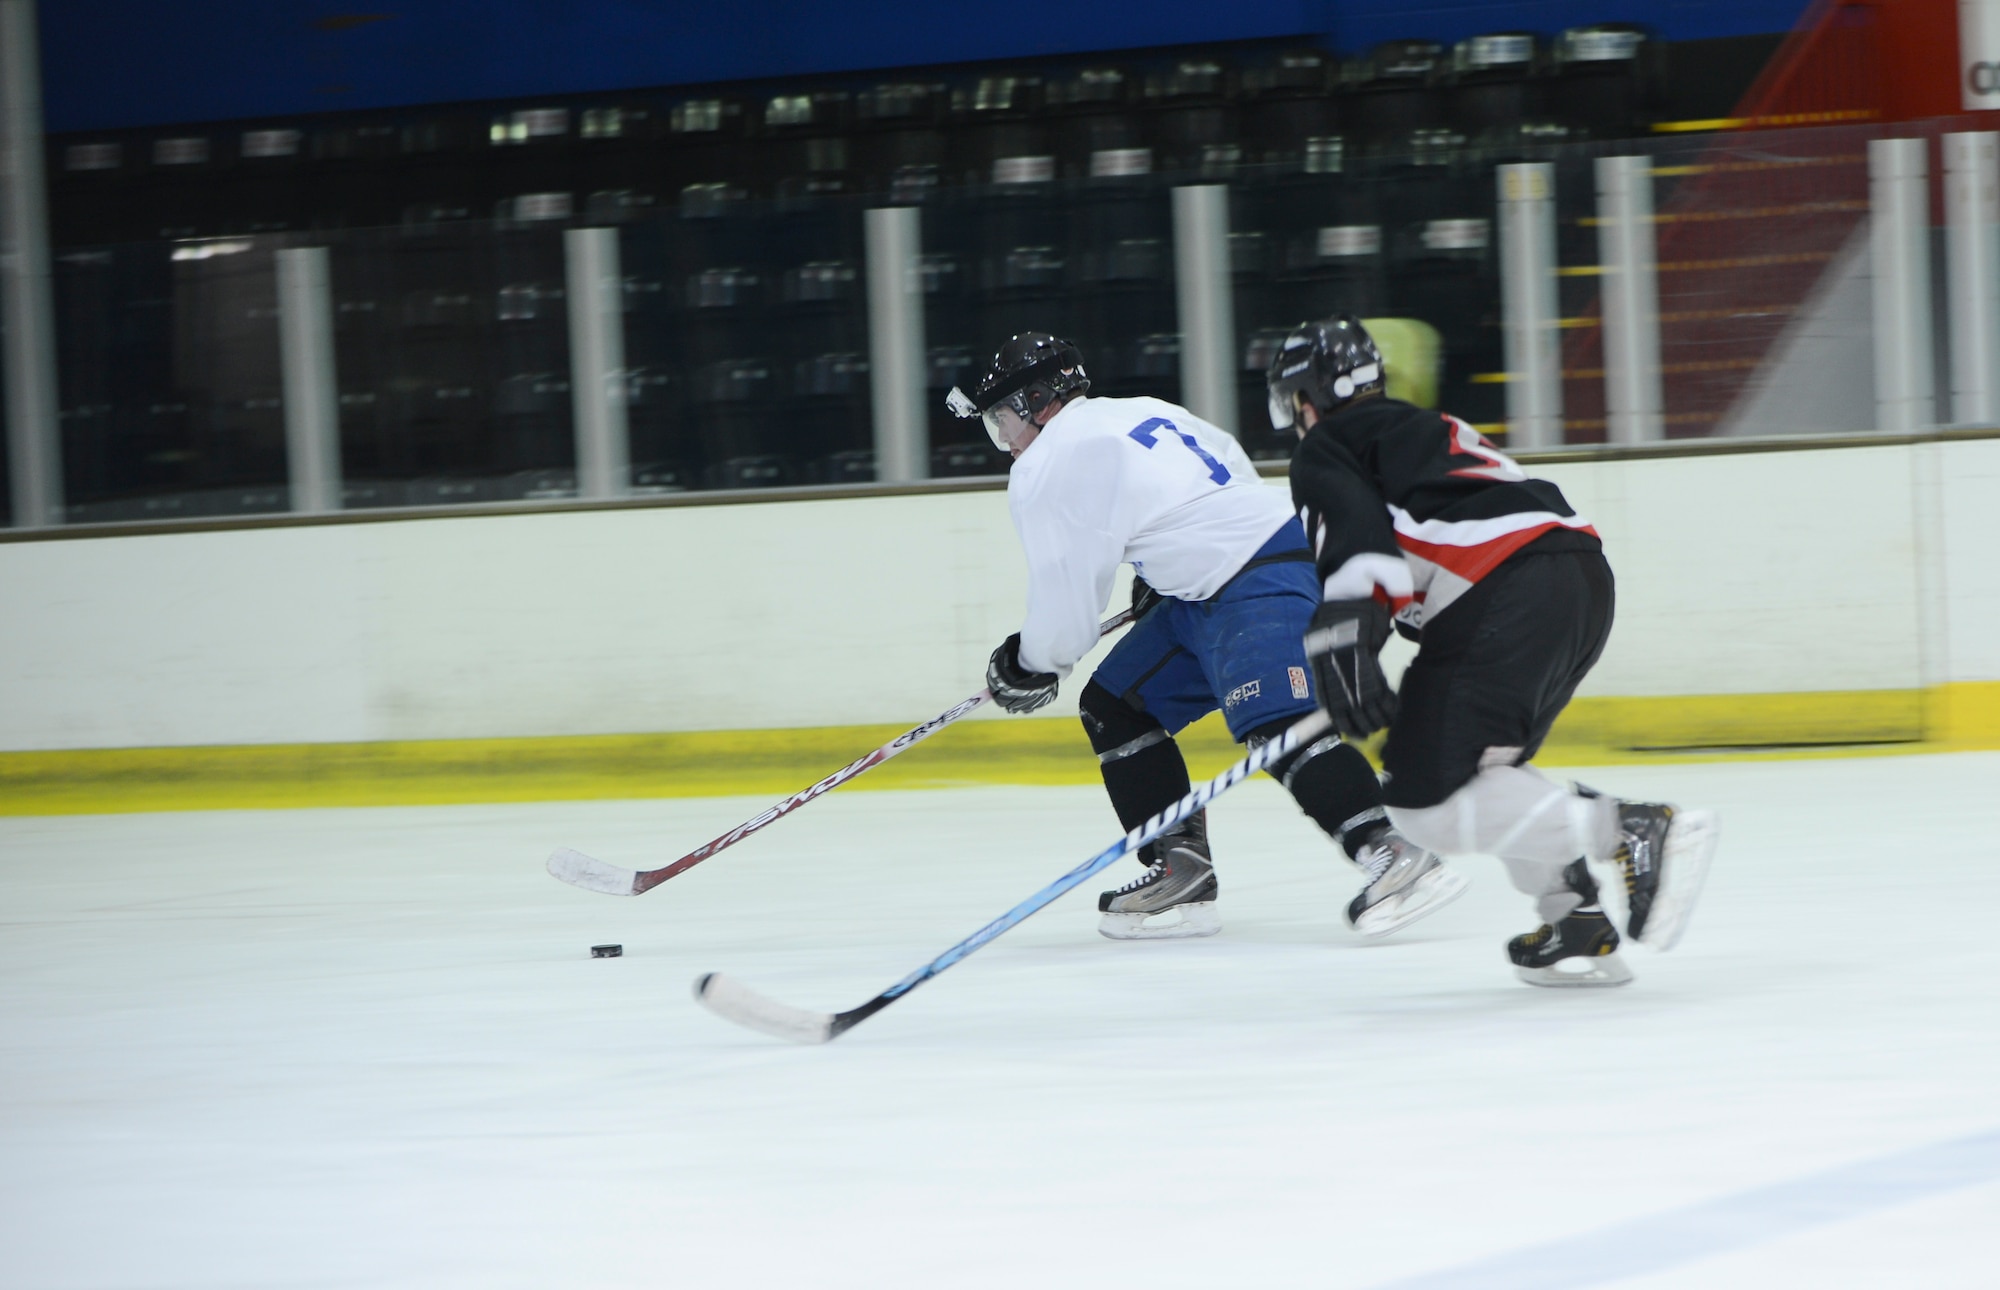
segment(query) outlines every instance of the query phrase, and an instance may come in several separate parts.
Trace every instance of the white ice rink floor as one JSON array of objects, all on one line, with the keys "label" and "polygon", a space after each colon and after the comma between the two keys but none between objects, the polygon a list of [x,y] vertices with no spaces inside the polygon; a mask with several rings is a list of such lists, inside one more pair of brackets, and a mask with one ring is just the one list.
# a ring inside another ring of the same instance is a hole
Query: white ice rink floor
[{"label": "white ice rink floor", "polygon": [[[1474,885],[1458,904],[1386,944],[1362,943],[1338,918],[1357,881],[1273,784],[1248,784],[1214,809],[1225,931],[1212,940],[1114,944],[1095,935],[1095,881],[829,1047],[801,1049],[730,1027],[690,1001],[692,978],[718,968],[801,1007],[856,1005],[1117,836],[1097,789],[1039,788],[836,794],[646,896],[628,900],[573,891],[545,876],[544,854],[564,843],[634,865],[657,864],[755,812],[761,799],[0,820],[0,1287],[41,1288],[606,1287],[1366,1287],[1438,1290],[1585,1287],[1997,1287],[2000,1275],[2000,753],[1801,762],[1619,767],[1583,776],[1605,789],[1717,807],[1724,839],[1707,897],[1673,955],[1626,950],[1639,981],[1623,990],[1544,992],[1514,982],[1500,946],[1533,921],[1493,860],[1461,860]],[[623,959],[591,960],[589,945],[622,941]]]}]

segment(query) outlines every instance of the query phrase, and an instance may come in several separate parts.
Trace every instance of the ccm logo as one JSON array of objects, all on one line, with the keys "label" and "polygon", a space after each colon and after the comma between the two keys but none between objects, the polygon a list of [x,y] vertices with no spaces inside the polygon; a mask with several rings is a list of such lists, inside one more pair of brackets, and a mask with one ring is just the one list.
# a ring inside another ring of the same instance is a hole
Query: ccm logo
[{"label": "ccm logo", "polygon": [[1261,680],[1253,680],[1237,687],[1224,696],[1223,705],[1225,709],[1231,710],[1252,698],[1258,697],[1261,693]]},{"label": "ccm logo", "polygon": [[1968,71],[1968,82],[1972,93],[1982,96],[2000,93],[2000,63],[1990,62],[1980,62],[1971,65]]}]

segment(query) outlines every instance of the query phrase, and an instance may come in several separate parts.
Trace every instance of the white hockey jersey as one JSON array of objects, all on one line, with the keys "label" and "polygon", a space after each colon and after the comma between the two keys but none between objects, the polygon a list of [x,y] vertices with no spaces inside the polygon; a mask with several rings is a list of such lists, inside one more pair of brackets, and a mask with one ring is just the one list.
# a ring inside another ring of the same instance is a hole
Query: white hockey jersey
[{"label": "white hockey jersey", "polygon": [[1026,668],[1065,675],[1097,643],[1099,615],[1107,604],[1119,563],[1128,561],[1162,595],[1197,601],[1213,595],[1293,516],[1284,491],[1263,484],[1237,440],[1179,406],[1154,398],[1078,398],[1053,417],[1013,466],[1008,487],[1010,511],[1028,561],[1028,605],[1021,631],[1020,660]]}]

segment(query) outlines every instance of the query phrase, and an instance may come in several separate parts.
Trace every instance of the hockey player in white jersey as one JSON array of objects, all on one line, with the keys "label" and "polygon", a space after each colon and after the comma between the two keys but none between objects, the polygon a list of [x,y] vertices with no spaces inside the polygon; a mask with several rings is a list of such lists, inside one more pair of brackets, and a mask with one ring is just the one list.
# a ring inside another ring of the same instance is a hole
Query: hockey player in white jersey
[{"label": "hockey player in white jersey", "polygon": [[[998,705],[1017,714],[1042,708],[1098,639],[1098,622],[1121,562],[1134,565],[1136,622],[1085,685],[1078,706],[1122,826],[1131,830],[1190,791],[1189,774],[1173,735],[1219,706],[1233,736],[1245,744],[1273,738],[1316,706],[1301,640],[1320,595],[1303,529],[1281,491],[1264,485],[1235,439],[1179,406],[1154,398],[1094,398],[1077,348],[1041,332],[1010,338],[970,397],[953,389],[949,406],[960,417],[980,416],[995,444],[1016,459],[1009,482],[1010,510],[1030,571],[1023,627],[993,651],[987,681]],[[1364,935],[1385,934],[1447,903],[1463,890],[1464,879],[1389,827],[1376,774],[1358,751],[1329,735],[1274,764],[1270,772],[1369,877],[1346,917]],[[1142,848],[1143,875],[1100,897],[1100,932],[1115,939],[1211,935],[1221,928],[1214,907],[1218,887],[1203,813]]]}]

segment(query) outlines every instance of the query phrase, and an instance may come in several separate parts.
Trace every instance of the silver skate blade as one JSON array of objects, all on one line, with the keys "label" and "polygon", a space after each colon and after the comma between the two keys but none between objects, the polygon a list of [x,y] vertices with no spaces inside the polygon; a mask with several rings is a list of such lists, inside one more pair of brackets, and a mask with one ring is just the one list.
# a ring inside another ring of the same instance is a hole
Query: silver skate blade
[{"label": "silver skate blade", "polygon": [[549,873],[561,881],[583,889],[613,895],[629,896],[636,895],[637,871],[612,865],[573,849],[561,848],[551,854],[546,862]]},{"label": "silver skate blade", "polygon": [[1354,930],[1363,936],[1379,938],[1421,919],[1451,903],[1467,889],[1468,883],[1464,876],[1447,866],[1441,865],[1412,884],[1406,891],[1398,893],[1363,911],[1353,924]]},{"label": "silver skate blade", "polygon": [[719,973],[708,973],[697,979],[693,990],[696,1000],[715,1014],[738,1025],[798,1044],[823,1044],[831,1039],[836,1018],[831,1014],[810,1012],[778,1003]]},{"label": "silver skate blade", "polygon": [[1661,953],[1670,950],[1679,942],[1704,885],[1719,839],[1719,823],[1714,813],[1706,810],[1676,811],[1666,835],[1661,864],[1661,886],[1655,896],[1640,942]]},{"label": "silver skate blade", "polygon": [[1517,978],[1534,986],[1560,988],[1597,987],[1613,987],[1627,984],[1633,980],[1633,975],[1616,953],[1597,957],[1580,957],[1565,959],[1546,968],[1514,967]]},{"label": "silver skate blade", "polygon": [[[1212,902],[1199,902],[1174,906],[1154,913],[1134,912],[1101,912],[1098,931],[1106,938],[1120,940],[1174,939],[1213,936],[1221,930],[1221,924]],[[1148,918],[1160,918],[1179,913],[1179,921],[1171,923],[1148,924]]]}]

